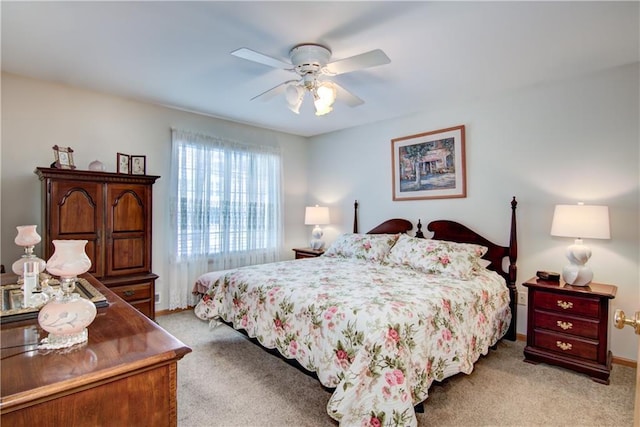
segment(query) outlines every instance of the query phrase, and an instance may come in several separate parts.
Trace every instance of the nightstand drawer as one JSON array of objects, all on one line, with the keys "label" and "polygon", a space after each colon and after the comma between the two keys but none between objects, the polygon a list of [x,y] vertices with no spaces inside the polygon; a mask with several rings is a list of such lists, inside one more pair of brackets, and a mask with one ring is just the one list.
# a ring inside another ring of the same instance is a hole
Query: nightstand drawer
[{"label": "nightstand drawer", "polygon": [[600,322],[597,320],[564,315],[552,312],[535,310],[535,325],[536,329],[541,328],[550,330],[593,339],[598,339]]},{"label": "nightstand drawer", "polygon": [[596,318],[600,318],[600,303],[598,299],[588,298],[577,296],[558,293],[542,292],[539,291],[534,293],[534,303],[535,307],[574,315],[582,315]]},{"label": "nightstand drawer", "polygon": [[536,330],[535,337],[535,346],[549,350],[557,353],[590,360],[597,360],[598,356],[598,343],[588,340],[584,340],[572,337],[562,334],[556,334],[546,331],[540,330]]}]

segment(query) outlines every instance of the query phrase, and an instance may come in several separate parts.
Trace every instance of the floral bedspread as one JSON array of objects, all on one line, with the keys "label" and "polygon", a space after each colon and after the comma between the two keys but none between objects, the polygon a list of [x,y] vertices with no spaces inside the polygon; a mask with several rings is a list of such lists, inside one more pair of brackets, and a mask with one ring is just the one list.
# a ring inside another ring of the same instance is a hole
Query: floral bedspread
[{"label": "floral bedspread", "polygon": [[196,316],[206,320],[222,319],[233,324],[236,329],[243,329],[267,348],[276,348],[284,357],[296,360],[308,370],[315,372],[323,386],[335,388],[327,407],[327,412],[343,426],[417,426],[414,406],[426,399],[431,383],[461,372],[471,373],[474,362],[505,334],[510,323],[509,293],[499,274],[480,268],[471,280],[461,280],[442,275],[426,274],[409,268],[353,259],[320,257],[245,267],[229,272],[218,279],[195,308]]}]

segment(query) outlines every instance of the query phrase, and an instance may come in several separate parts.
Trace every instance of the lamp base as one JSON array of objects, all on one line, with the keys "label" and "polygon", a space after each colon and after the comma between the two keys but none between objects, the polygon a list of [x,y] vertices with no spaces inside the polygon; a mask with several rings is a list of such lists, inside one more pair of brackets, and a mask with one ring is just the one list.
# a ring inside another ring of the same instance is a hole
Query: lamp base
[{"label": "lamp base", "polygon": [[322,240],[318,239],[313,239],[312,241],[311,239],[310,245],[311,249],[315,250],[319,250],[323,249],[324,246],[324,242]]},{"label": "lamp base", "polygon": [[310,247],[315,250],[319,250],[323,248],[324,246],[324,241],[322,240],[323,232],[319,225],[316,225],[313,230],[312,233],[312,239],[310,243]]},{"label": "lamp base", "polygon": [[574,286],[588,286],[593,278],[593,274],[592,270],[588,267],[584,265],[569,264],[563,268],[562,275],[564,281],[568,284]]},{"label": "lamp base", "polygon": [[566,255],[570,263],[563,268],[562,276],[564,281],[568,284],[574,286],[587,286],[593,278],[593,273],[589,266],[585,265],[591,256],[591,251],[589,247],[583,244],[582,239],[577,238],[573,244],[567,247],[566,251]]},{"label": "lamp base", "polygon": [[58,349],[70,347],[88,341],[88,331],[86,327],[83,330],[77,333],[73,334],[63,335],[59,335],[50,333],[47,337],[43,338],[38,346],[39,349]]},{"label": "lamp base", "polygon": [[76,294],[66,295],[56,297],[45,305],[40,311],[38,315],[38,324],[50,334],[40,342],[39,348],[52,349],[69,347],[87,341],[88,337],[87,327],[95,318],[97,314],[97,310],[94,303]]}]

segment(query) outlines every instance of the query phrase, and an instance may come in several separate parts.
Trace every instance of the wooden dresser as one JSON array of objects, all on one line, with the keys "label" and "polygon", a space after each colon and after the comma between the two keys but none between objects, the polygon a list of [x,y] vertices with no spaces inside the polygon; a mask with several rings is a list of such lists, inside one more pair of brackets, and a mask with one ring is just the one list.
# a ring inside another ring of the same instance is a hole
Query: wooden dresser
[{"label": "wooden dresser", "polygon": [[543,362],[574,370],[589,375],[594,381],[609,384],[612,355],[608,348],[609,300],[615,298],[617,287],[593,282],[586,286],[572,286],[562,282],[545,281],[533,278],[522,284],[528,289],[527,345],[524,350],[525,361],[534,363]]},{"label": "wooden dresser", "polygon": [[[177,426],[177,361],[192,350],[121,299],[89,274],[81,275],[108,299],[109,306],[98,309],[97,317],[88,328],[89,342],[65,349],[53,350],[37,350],[32,344],[47,336],[35,319],[1,324],[1,377],[0,424],[4,426],[96,426],[100,425]],[[1,276],[4,284],[15,280],[15,276],[7,274]]]},{"label": "wooden dresser", "polygon": [[159,277],[152,273],[152,186],[159,176],[121,174],[102,172],[47,168],[37,168],[35,172],[42,182],[42,225],[44,260],[49,259],[54,252],[53,239],[75,239],[88,240],[85,250],[92,262],[90,273],[122,298],[151,319],[155,318],[155,280]]}]

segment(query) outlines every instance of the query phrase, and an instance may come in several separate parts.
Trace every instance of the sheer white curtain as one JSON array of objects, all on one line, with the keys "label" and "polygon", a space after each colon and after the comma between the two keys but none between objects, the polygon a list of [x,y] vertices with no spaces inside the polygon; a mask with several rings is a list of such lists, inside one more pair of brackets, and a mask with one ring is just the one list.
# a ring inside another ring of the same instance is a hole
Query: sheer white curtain
[{"label": "sheer white curtain", "polygon": [[171,243],[169,261],[169,309],[184,308],[197,302],[191,292],[196,279],[203,273],[248,265],[278,261],[281,249],[282,235],[281,156],[277,147],[244,144],[216,137],[172,129],[172,156],[170,200]]}]

